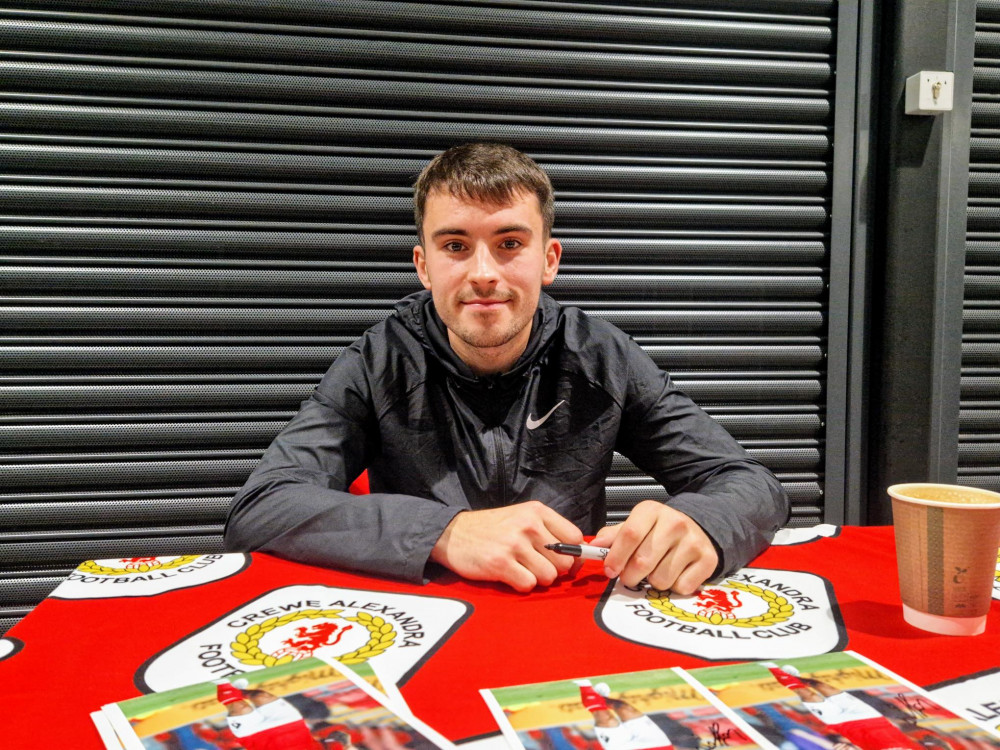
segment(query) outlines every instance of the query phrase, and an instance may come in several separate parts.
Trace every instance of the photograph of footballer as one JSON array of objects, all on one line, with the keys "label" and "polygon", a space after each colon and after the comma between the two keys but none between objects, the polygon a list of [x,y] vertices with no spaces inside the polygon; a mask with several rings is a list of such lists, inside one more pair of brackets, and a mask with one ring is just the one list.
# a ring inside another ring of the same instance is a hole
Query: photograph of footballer
[{"label": "photograph of footballer", "polygon": [[770,745],[791,750],[922,750],[929,748],[1000,748],[1000,737],[983,726],[973,724],[934,700],[927,692],[856,653],[847,651],[785,660],[755,662],[691,670],[688,674],[706,687],[727,707],[732,708],[749,733]]},{"label": "photograph of footballer", "polygon": [[624,674],[597,676],[482,690],[483,695],[510,746],[527,750],[662,750],[666,748],[693,750],[723,746],[734,750],[754,748],[758,746],[713,704],[674,669],[660,669]]},{"label": "photograph of footballer", "polygon": [[231,750],[454,750],[454,745],[433,729],[413,717],[405,704],[400,704],[374,687],[381,684],[369,668],[364,678],[338,662],[312,657],[229,677],[150,694],[104,706],[102,711],[125,750],[165,750],[176,748]]}]

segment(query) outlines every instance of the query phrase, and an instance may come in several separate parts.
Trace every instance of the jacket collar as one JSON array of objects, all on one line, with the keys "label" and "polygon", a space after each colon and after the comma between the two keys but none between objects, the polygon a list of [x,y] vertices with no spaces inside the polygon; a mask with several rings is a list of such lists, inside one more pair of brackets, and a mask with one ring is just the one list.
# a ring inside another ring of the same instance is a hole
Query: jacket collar
[{"label": "jacket collar", "polygon": [[421,343],[452,376],[470,385],[477,384],[512,385],[542,357],[557,330],[561,317],[561,305],[546,294],[542,292],[532,323],[532,331],[525,350],[509,371],[501,374],[485,376],[476,376],[466,363],[459,358],[449,343],[447,329],[435,309],[430,291],[424,290],[401,299],[395,306],[396,314]]}]

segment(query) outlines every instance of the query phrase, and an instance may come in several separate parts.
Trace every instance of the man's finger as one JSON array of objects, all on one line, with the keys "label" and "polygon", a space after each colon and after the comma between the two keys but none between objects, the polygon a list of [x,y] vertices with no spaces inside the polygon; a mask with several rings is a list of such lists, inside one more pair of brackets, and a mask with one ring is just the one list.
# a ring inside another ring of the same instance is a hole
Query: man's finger
[{"label": "man's finger", "polygon": [[591,544],[595,546],[609,548],[612,546],[621,525],[615,525],[613,526],[606,526],[599,531],[595,536]]},{"label": "man's finger", "polygon": [[[533,580],[532,587],[539,585],[547,586],[552,584],[558,576],[568,571],[573,563],[572,559],[566,560],[566,556],[542,548],[541,550],[530,547],[518,554],[517,564],[530,575]],[[548,555],[552,555],[557,559],[552,559]]]},{"label": "man's finger", "polygon": [[675,512],[671,513],[663,506],[649,510],[656,516],[653,525],[630,561],[627,578],[635,578],[637,583],[645,577],[653,587],[662,590],[672,590],[678,578],[688,565],[698,559],[697,551],[690,546],[690,540],[686,539],[686,527],[676,522],[680,514]]},{"label": "man's finger", "polygon": [[[541,525],[537,537],[532,537],[534,548],[552,566],[556,569],[556,575],[564,575],[579,567],[579,559],[547,549],[546,545],[558,543],[579,544],[583,543],[583,534],[577,526],[554,510],[536,501],[525,503],[536,513]],[[547,569],[539,577],[540,582],[547,579]]]},{"label": "man's finger", "polygon": [[495,576],[495,580],[508,585],[520,593],[527,593],[534,589],[538,584],[538,578],[533,572],[523,565],[517,562],[512,561],[511,565]]},{"label": "man's finger", "polygon": [[[635,507],[623,523],[619,525],[613,541],[610,546],[610,551],[605,561],[605,573],[610,577],[620,576],[631,562],[633,557],[655,523],[655,517],[644,503],[640,503]],[[635,585],[645,574],[634,581],[622,579],[626,585]]]},{"label": "man's finger", "polygon": [[[649,579],[651,585],[657,588],[672,574],[677,563],[674,553],[676,541],[671,534],[654,525],[648,532],[633,552],[620,574],[622,582],[627,586],[634,586],[644,579]],[[658,570],[662,573],[655,582],[651,578]],[[669,582],[673,582],[672,576]]]},{"label": "man's finger", "polygon": [[[539,517],[545,529],[554,539],[544,541],[547,543],[560,542],[574,544],[579,544],[583,542],[583,534],[577,526],[556,511],[538,502],[538,508]],[[539,501],[531,501],[535,504]]]},{"label": "man's finger", "polygon": [[582,560],[573,556],[547,549],[543,546],[539,552],[556,570],[558,575],[565,575],[575,568],[578,568]]},{"label": "man's finger", "polygon": [[695,593],[701,585],[707,581],[714,571],[716,565],[702,557],[685,567],[669,588],[676,593],[682,595],[690,595]]},{"label": "man's finger", "polygon": [[652,587],[663,591],[670,590],[676,593],[684,593],[676,589],[679,580],[689,566],[695,563],[697,557],[693,549],[684,545],[683,540],[677,539],[653,570],[649,571],[646,577]]}]

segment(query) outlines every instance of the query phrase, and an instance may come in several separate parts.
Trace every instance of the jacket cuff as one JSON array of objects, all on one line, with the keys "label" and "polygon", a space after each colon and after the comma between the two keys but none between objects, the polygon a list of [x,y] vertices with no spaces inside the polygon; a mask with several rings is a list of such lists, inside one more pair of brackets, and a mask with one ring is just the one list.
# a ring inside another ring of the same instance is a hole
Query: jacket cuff
[{"label": "jacket cuff", "polygon": [[430,579],[428,569],[431,565],[430,555],[436,543],[456,515],[468,509],[460,506],[451,506],[441,505],[430,512],[422,514],[421,522],[406,538],[409,543],[406,553],[406,569],[404,575],[407,580],[424,584],[428,583]]}]

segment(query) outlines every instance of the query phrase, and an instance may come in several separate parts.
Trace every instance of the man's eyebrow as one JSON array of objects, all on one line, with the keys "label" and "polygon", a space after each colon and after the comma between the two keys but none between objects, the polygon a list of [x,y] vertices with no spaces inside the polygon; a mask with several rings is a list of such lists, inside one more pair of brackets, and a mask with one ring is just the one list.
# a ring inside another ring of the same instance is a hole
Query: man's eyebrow
[{"label": "man's eyebrow", "polygon": [[[513,224],[500,227],[494,231],[494,235],[499,235],[511,233],[522,233],[531,234],[532,230],[529,225],[519,224]],[[431,237],[436,238],[442,236],[469,236],[469,232],[461,228],[443,227],[432,232]]]},{"label": "man's eyebrow", "polygon": [[435,238],[442,236],[449,235],[468,236],[468,232],[460,228],[454,228],[444,227],[433,232],[431,236]]},{"label": "man's eyebrow", "polygon": [[532,230],[530,226],[521,224],[513,224],[498,228],[494,233],[496,235],[511,233],[524,233],[531,234]]}]

